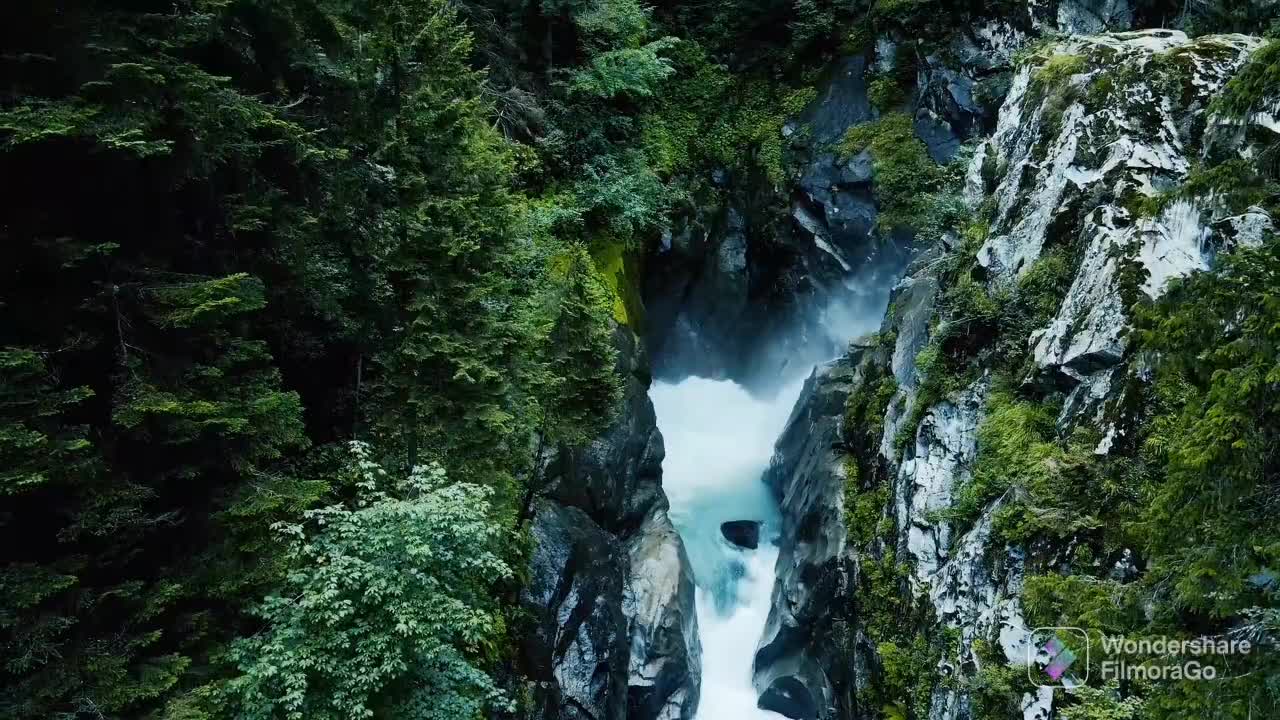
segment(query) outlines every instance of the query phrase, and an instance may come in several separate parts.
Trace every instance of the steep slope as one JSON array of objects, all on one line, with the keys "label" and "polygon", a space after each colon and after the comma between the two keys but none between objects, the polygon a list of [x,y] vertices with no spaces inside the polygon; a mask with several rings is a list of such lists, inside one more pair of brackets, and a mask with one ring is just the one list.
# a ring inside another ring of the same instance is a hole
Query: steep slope
[{"label": "steep slope", "polygon": [[630,330],[620,326],[614,335],[619,351],[618,374],[625,378],[624,409],[611,429],[585,449],[555,454],[548,467],[549,489],[536,503],[530,529],[534,545],[521,605],[534,620],[522,648],[524,671],[532,682],[533,718],[596,720],[688,720],[699,703],[700,655],[692,573],[684,547],[667,514],[668,503],[661,487],[663,442],[649,396],[647,359]]},{"label": "steep slope", "polygon": [[[1099,575],[1120,587],[1138,577],[1146,559],[1101,530],[1116,499],[1112,485],[1126,482],[1139,422],[1150,415],[1151,358],[1133,352],[1131,307],[1151,305],[1177,278],[1212,267],[1221,254],[1261,245],[1273,230],[1270,212],[1230,183],[1205,181],[1206,169],[1256,159],[1276,129],[1266,111],[1231,121],[1211,103],[1263,43],[1240,34],[1196,38],[1171,30],[1069,38],[1037,47],[1015,72],[992,137],[979,145],[968,167],[964,199],[976,219],[918,258],[898,288],[882,332],[811,378],[768,478],[781,500],[787,532],[770,631],[757,657],[757,687],[793,717],[1004,717],[1049,718],[1056,695],[1029,680],[1028,575],[1042,591],[1056,574]],[[1035,608],[1039,620],[1065,611],[1060,600]],[[1227,704],[1212,711],[1228,717],[1246,706]],[[1097,707],[1122,703],[1113,689]]]}]

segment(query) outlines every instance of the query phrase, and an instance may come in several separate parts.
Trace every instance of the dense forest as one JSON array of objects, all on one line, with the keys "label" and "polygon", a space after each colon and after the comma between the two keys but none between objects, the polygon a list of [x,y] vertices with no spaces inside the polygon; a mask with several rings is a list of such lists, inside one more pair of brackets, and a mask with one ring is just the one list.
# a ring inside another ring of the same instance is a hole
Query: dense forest
[{"label": "dense forest", "polygon": [[[527,578],[528,518],[554,451],[586,446],[619,416],[622,390],[615,333],[644,333],[643,274],[664,230],[712,191],[714,168],[782,187],[789,148],[784,125],[812,101],[834,58],[866,52],[885,34],[916,38],[894,71],[873,78],[873,101],[889,110],[912,91],[915,63],[962,18],[1019,4],[923,0],[734,0],[646,5],[636,0],[63,0],[8,4],[0,13],[0,161],[3,262],[0,277],[0,716],[8,718],[460,718],[526,716],[518,643],[525,624],[514,598]],[[1034,581],[1028,591],[1047,620],[1092,613],[1117,626],[1206,629],[1232,617],[1278,633],[1277,432],[1280,241],[1272,239],[1136,308],[1138,342],[1156,361],[1147,414],[1121,489],[1070,440],[992,436],[997,455],[969,491],[977,502],[1025,480],[1040,504],[1078,502],[1091,513],[1086,533],[1112,524],[1150,559],[1145,583],[1127,587],[1122,603],[1064,577]],[[923,238],[960,218],[943,202],[949,176],[891,114],[845,139],[848,152],[872,151],[885,227],[915,227]],[[1190,33],[1277,31],[1275,4],[1223,0],[1139,4],[1150,25],[1176,21]],[[957,268],[953,315],[968,318],[937,363],[968,363],[963,341],[1035,313],[973,290]],[[1280,143],[1242,167],[1231,160],[1200,175],[1280,217]],[[1270,40],[1220,98],[1221,112],[1248,115],[1263,91],[1280,83],[1280,40]],[[1280,699],[1278,661],[1266,657],[1223,693]],[[1000,414],[1023,434],[1053,423],[1009,394]],[[1182,689],[1150,701],[1165,718],[1212,701]],[[913,716],[910,681],[875,687],[891,711]],[[1058,469],[1046,480],[1022,464],[1028,442]],[[1028,520],[1012,533],[1049,532]]]}]

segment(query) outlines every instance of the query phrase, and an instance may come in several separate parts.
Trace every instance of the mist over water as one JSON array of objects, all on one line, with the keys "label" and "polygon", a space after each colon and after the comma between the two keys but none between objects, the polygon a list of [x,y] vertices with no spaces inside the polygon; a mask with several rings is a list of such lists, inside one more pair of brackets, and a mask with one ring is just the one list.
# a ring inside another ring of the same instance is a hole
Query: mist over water
[{"label": "mist over water", "polygon": [[[785,427],[804,382],[815,364],[839,356],[850,340],[878,329],[898,269],[867,270],[849,282],[849,291],[816,318],[823,332],[795,344],[759,348],[760,360],[777,358],[778,381],[771,386],[748,391],[733,381],[691,377],[676,382],[657,381],[650,392],[666,447],[663,484],[670,501],[670,516],[685,543],[696,581],[696,606],[702,650],[702,690],[696,720],[749,720],[784,716],[757,708],[758,695],[752,683],[752,664],[770,609],[781,524],[777,503],[761,479],[771,460],[774,444]],[[721,522],[750,519],[761,523],[760,546],[754,551],[730,544],[720,532]]]}]

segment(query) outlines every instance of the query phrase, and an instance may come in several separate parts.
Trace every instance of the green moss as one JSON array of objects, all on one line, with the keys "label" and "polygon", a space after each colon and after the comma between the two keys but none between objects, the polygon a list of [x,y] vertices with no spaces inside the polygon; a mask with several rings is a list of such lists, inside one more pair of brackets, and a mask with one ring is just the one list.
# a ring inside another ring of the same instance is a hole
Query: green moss
[{"label": "green moss", "polygon": [[898,388],[897,382],[892,374],[887,374],[877,379],[873,378],[859,385],[846,398],[843,429],[847,440],[855,434],[859,434],[870,440],[878,440],[883,430],[884,416],[888,405]]},{"label": "green moss", "polygon": [[911,117],[903,113],[889,113],[876,121],[855,126],[849,129],[837,148],[840,157],[847,158],[867,150],[872,155],[875,189],[880,206],[879,224],[885,227],[912,227],[928,212],[924,204],[930,194],[938,189],[942,178],[941,171],[928,155],[924,144],[915,135]]},{"label": "green moss", "polygon": [[903,92],[896,79],[892,75],[885,74],[876,76],[868,83],[867,92],[868,98],[873,106],[882,111],[886,111],[898,105],[903,100]]},{"label": "green moss", "polygon": [[1136,219],[1145,218],[1153,218],[1159,215],[1167,205],[1170,194],[1148,195],[1133,189],[1122,198],[1121,204],[1129,213],[1131,217]]},{"label": "green moss", "polygon": [[972,652],[978,659],[977,673],[966,684],[973,701],[973,720],[1004,720],[1022,715],[1021,700],[1025,692],[1035,691],[1024,667],[1009,665],[1001,648],[986,640],[979,638],[974,641]]},{"label": "green moss", "polygon": [[1264,100],[1275,97],[1280,91],[1280,40],[1273,40],[1254,52],[1249,61],[1226,85],[1222,92],[1211,104],[1210,111],[1236,117],[1242,117],[1256,111]]},{"label": "green moss", "polygon": [[1043,326],[1056,314],[1076,272],[1076,267],[1070,256],[1070,249],[1057,245],[1041,255],[1017,282],[1018,315],[1029,318],[1029,324],[1034,327]]},{"label": "green moss", "polygon": [[591,248],[591,256],[596,269],[612,296],[612,311],[614,318],[619,324],[626,325],[638,330],[643,316],[643,305],[640,296],[637,261],[627,250],[626,242],[603,240],[593,244]]},{"label": "green moss", "polygon": [[[846,487],[846,493],[853,489],[853,496],[846,494],[844,520],[848,534],[857,547],[865,548],[879,536],[882,529],[881,517],[889,500],[888,486],[882,486],[868,492],[860,492],[854,487]],[[855,478],[857,471],[855,463],[852,468]]]},{"label": "green moss", "polygon": [[896,54],[892,68],[886,72],[867,71],[867,96],[873,106],[883,112],[887,112],[901,105],[907,98],[916,80],[917,66],[914,53],[904,49]]},{"label": "green moss", "polygon": [[877,653],[883,673],[882,677],[889,706],[906,709],[905,717],[925,717],[928,713],[933,685],[929,680],[935,673],[940,654],[937,648],[933,646],[921,635],[917,635],[908,643],[882,642],[877,645]]},{"label": "green moss", "polygon": [[667,177],[711,166],[719,166],[747,170],[758,167],[771,182],[779,185],[784,182],[783,157],[787,141],[782,134],[783,125],[816,98],[818,92],[809,85],[793,87],[770,76],[734,75],[724,66],[715,62],[697,43],[686,42],[675,45],[668,51],[677,72],[651,110],[639,119],[642,148],[654,168]]},{"label": "green moss", "polygon": [[1086,61],[1083,56],[1068,54],[1058,54],[1052,56],[1032,74],[1031,82],[1033,87],[1043,91],[1063,85],[1074,75],[1084,72],[1086,68]]},{"label": "green moss", "polygon": [[1096,112],[1110,105],[1116,89],[1116,83],[1113,77],[1107,73],[1100,73],[1091,80],[1085,94],[1085,102],[1090,111]]}]

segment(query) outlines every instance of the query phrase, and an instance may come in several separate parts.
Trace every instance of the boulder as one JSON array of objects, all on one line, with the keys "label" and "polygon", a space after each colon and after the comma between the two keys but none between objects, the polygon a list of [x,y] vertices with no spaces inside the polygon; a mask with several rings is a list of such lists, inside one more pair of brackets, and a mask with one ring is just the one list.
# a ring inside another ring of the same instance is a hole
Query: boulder
[{"label": "boulder", "polygon": [[735,546],[748,549],[755,549],[759,546],[760,521],[739,520],[737,521],[728,521],[721,524],[721,533],[726,540]]},{"label": "boulder", "polygon": [[779,501],[782,523],[777,573],[769,615],[755,660],[753,681],[761,697],[759,706],[793,718],[824,719],[849,716],[850,707],[839,708],[835,685],[852,686],[854,670],[840,650],[833,622],[843,620],[832,608],[849,607],[852,570],[844,554],[846,531],[842,514],[845,474],[840,444],[840,426],[846,396],[859,380],[856,368],[860,357],[848,357],[819,367],[806,382],[788,424],[776,444],[774,458],[763,479]]},{"label": "boulder", "polygon": [[547,484],[543,495],[534,504],[530,529],[533,542],[528,581],[520,599],[532,622],[522,641],[522,670],[531,680],[531,720],[690,720],[697,704],[700,684],[700,655],[691,568],[681,540],[667,516],[667,501],[661,487],[662,439],[648,394],[648,363],[642,347],[628,328],[617,328],[618,374],[625,379],[622,410],[611,427],[584,449],[546,452],[543,469]]}]

